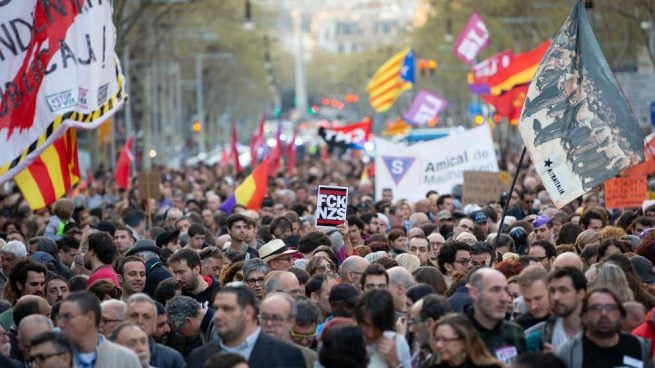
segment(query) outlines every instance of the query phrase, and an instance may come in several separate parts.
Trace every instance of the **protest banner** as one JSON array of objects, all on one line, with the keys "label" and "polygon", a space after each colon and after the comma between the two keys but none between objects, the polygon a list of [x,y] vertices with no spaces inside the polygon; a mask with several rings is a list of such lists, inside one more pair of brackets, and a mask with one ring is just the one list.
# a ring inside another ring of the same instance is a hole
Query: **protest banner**
[{"label": "protest banner", "polygon": [[503,192],[508,190],[511,180],[511,176],[505,171],[497,172],[464,171],[463,191],[462,200],[463,204],[477,204],[483,206],[494,201],[499,201],[500,197]]},{"label": "protest banner", "polygon": [[467,23],[458,36],[454,44],[454,54],[466,64],[471,65],[480,52],[489,45],[490,39],[488,30],[481,17],[477,12],[473,12]]},{"label": "protest banner", "polygon": [[343,127],[336,127],[330,128],[320,127],[318,133],[328,145],[331,149],[335,147],[357,149],[363,149],[364,142],[366,143],[371,132],[372,122],[369,118],[369,120],[351,124]]},{"label": "protest banner", "polygon": [[124,83],[114,49],[116,35],[112,20],[112,2],[94,2],[93,6],[80,1],[53,1],[22,0],[18,1],[0,1],[0,28],[5,31],[0,44],[0,144],[3,148],[3,154],[0,160],[0,184],[10,179],[36,159],[46,148],[64,134],[69,128],[92,129],[101,124],[121,107],[125,99]]},{"label": "protest banner", "polygon": [[644,140],[641,128],[610,68],[595,37],[582,1],[576,3],[573,10],[546,52],[529,87],[519,125],[519,131],[526,148],[545,187],[556,206],[560,208],[609,179],[644,160]]},{"label": "protest banner", "polygon": [[161,178],[158,172],[154,171],[143,171],[138,173],[138,186],[141,198],[148,199],[158,199],[160,196],[160,186]]},{"label": "protest banner", "polygon": [[629,176],[625,177],[618,177],[607,180],[604,184],[605,203],[605,207],[610,208],[637,208],[641,206],[643,202],[648,197],[646,176]]},{"label": "protest banner", "polygon": [[427,124],[429,120],[441,113],[448,105],[448,101],[434,92],[423,89],[421,89],[417,94],[409,109],[402,116],[407,120],[419,125]]},{"label": "protest banner", "polygon": [[341,224],[346,220],[346,216],[348,199],[348,187],[326,186],[319,185],[317,198],[316,221],[316,226],[331,227],[335,227]]},{"label": "protest banner", "polygon": [[489,126],[483,125],[472,129],[452,133],[447,137],[423,142],[412,145],[400,144],[377,138],[375,140],[376,157],[375,162],[376,184],[376,198],[381,198],[383,188],[390,188],[394,194],[394,198],[403,198],[413,201],[423,198],[429,190],[435,190],[441,193],[451,193],[453,186],[459,184],[463,184],[465,171],[475,171],[498,172],[498,166]]}]

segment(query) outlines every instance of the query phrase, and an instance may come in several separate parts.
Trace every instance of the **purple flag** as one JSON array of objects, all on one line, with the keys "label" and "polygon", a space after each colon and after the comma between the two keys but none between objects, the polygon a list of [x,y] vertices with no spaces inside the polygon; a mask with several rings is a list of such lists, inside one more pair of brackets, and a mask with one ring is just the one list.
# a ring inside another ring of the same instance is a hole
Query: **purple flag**
[{"label": "purple flag", "polygon": [[486,26],[478,13],[473,12],[467,23],[456,39],[453,50],[455,55],[468,65],[472,64],[479,53],[489,45],[489,33]]},{"label": "purple flag", "polygon": [[432,118],[436,116],[440,113],[447,107],[448,103],[447,101],[436,93],[423,89],[421,89],[417,94],[411,106],[403,115],[404,119],[412,122],[417,125],[422,125],[427,123]]}]

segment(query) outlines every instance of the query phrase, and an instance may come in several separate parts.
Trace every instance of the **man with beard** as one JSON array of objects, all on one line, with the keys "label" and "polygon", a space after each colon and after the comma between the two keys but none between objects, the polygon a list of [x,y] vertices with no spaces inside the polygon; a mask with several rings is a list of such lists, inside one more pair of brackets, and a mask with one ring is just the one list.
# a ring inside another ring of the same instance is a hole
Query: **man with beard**
[{"label": "man with beard", "polygon": [[[7,298],[14,307],[19,298],[29,295],[44,296],[46,269],[43,265],[38,264],[27,259],[18,262],[11,271],[11,275],[9,279],[9,289],[5,291]],[[13,307],[0,314],[0,325],[7,331],[14,327]]]},{"label": "man with beard", "polygon": [[534,326],[526,331],[528,350],[532,352],[542,351],[553,351],[579,333],[582,329],[581,314],[582,304],[586,291],[587,281],[581,271],[572,267],[565,267],[554,270],[548,277],[548,285],[552,315],[549,319]]},{"label": "man with beard", "polygon": [[253,368],[266,367],[305,367],[305,362],[302,354],[299,349],[287,343],[264,334],[256,322],[259,314],[257,299],[252,291],[241,286],[233,287],[229,286],[222,288],[218,291],[214,300],[215,313],[214,320],[215,327],[220,337],[220,341],[214,341],[194,350],[187,359],[187,366],[192,367],[202,367],[211,356],[218,352],[228,351],[237,353],[248,360],[248,366]]},{"label": "man with beard", "polygon": [[227,219],[227,227],[230,238],[229,246],[227,245],[222,249],[225,251],[231,251],[243,254],[246,256],[246,260],[252,258],[257,258],[258,254],[257,250],[251,247],[246,243],[249,233],[254,225],[253,220],[248,217],[241,214],[232,214]]},{"label": "man with beard", "polygon": [[134,256],[128,256],[118,262],[117,271],[122,288],[122,295],[121,300],[126,301],[132,295],[138,293],[142,293],[146,283],[146,269],[145,262],[140,257]]},{"label": "man with beard", "polygon": [[518,358],[520,354],[526,352],[526,342],[523,329],[515,323],[504,319],[510,299],[507,280],[503,274],[495,269],[481,268],[471,274],[469,281],[470,286],[469,292],[474,304],[465,309],[465,313],[473,325],[476,331],[485,344],[489,352],[504,364],[509,364]]},{"label": "man with beard", "polygon": [[62,277],[58,275],[54,275],[49,277],[45,284],[45,297],[51,306],[58,302],[59,302],[66,298],[70,292],[70,286],[68,282]]},{"label": "man with beard", "polygon": [[201,261],[200,257],[196,251],[188,249],[182,249],[170,257],[169,262],[169,267],[182,290],[182,295],[188,296],[194,298],[204,307],[209,306],[212,300],[212,296],[216,290],[220,288],[219,283],[210,277],[201,275]]},{"label": "man with beard", "polygon": [[650,367],[650,342],[635,336],[620,332],[622,322],[627,314],[619,299],[614,292],[606,288],[598,288],[589,292],[583,301],[582,314],[582,322],[585,328],[583,333],[566,342],[557,349],[557,354],[570,368],[585,367]]}]

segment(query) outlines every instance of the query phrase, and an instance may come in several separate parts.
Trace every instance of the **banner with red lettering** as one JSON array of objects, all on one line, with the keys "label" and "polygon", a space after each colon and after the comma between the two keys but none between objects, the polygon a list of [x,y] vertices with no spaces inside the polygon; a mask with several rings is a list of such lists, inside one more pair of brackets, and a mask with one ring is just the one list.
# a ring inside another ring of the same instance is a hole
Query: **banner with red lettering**
[{"label": "banner with red lettering", "polygon": [[0,4],[0,34],[0,145],[4,148],[0,160],[0,184],[10,179],[24,168],[70,127],[93,130],[119,109],[125,100],[124,83],[119,64],[114,52],[115,30],[112,21],[112,2],[66,1],[2,0]]},{"label": "banner with red lettering", "polygon": [[342,148],[363,149],[363,145],[367,142],[370,134],[372,124],[371,120],[361,122],[352,124],[343,127],[325,128],[323,127],[319,128],[319,135],[323,138],[330,148],[338,147]]}]

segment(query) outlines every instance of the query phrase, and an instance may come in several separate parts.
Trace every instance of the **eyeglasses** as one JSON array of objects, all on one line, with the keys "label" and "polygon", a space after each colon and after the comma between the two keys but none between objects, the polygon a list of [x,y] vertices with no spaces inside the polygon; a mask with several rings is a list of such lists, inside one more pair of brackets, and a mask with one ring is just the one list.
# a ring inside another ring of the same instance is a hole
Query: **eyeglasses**
[{"label": "eyeglasses", "polygon": [[592,305],[588,305],[588,311],[595,313],[599,313],[603,311],[610,313],[615,312],[619,310],[619,307],[615,304],[596,304]]},{"label": "eyeglasses", "polygon": [[32,363],[36,362],[39,364],[41,364],[51,357],[56,356],[67,354],[67,352],[54,352],[56,353],[44,354],[37,354],[33,355],[29,358],[29,362]]},{"label": "eyeglasses", "polygon": [[459,264],[466,265],[471,264],[471,259],[467,259],[465,258],[463,259],[455,260],[456,263],[461,263]]},{"label": "eyeglasses", "polygon": [[249,278],[245,280],[247,284],[251,285],[255,285],[258,284],[263,285],[264,283],[264,277],[259,277],[261,278],[252,279],[254,278]]},{"label": "eyeglasses", "polygon": [[274,324],[280,324],[286,321],[286,318],[280,317],[282,316],[274,315],[260,314],[260,317],[259,317],[263,324],[265,322],[270,322]]},{"label": "eyeglasses", "polygon": [[453,337],[449,338],[445,337],[436,337],[435,336],[434,341],[435,344],[440,342],[443,343],[447,343],[459,340],[463,340],[462,339],[461,337]]},{"label": "eyeglasses", "polygon": [[548,259],[548,256],[534,256],[533,259],[540,262],[545,260]]},{"label": "eyeglasses", "polygon": [[315,333],[311,333],[307,334],[298,333],[294,328],[291,328],[290,333],[291,336],[300,339],[314,339],[315,337]]}]

